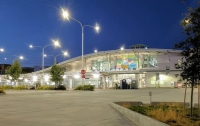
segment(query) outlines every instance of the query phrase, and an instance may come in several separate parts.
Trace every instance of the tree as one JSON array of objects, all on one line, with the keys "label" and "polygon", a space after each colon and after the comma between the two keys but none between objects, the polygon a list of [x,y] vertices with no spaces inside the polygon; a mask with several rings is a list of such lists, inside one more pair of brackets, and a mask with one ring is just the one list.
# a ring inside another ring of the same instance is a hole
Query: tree
[{"label": "tree", "polygon": [[62,77],[64,73],[62,70],[62,69],[59,65],[55,64],[51,67],[50,71],[51,77],[51,79],[50,77],[51,81],[55,82],[55,86],[58,86],[56,85],[61,84],[59,83],[63,81],[63,77]]},{"label": "tree", "polygon": [[180,23],[184,30],[184,34],[185,33],[187,37],[186,40],[179,43],[175,44],[175,49],[180,49],[183,51],[181,52],[182,58],[182,62],[181,66],[180,66],[182,70],[181,74],[182,78],[187,79],[191,84],[191,102],[190,115],[192,118],[193,114],[193,93],[194,87],[197,83],[200,78],[200,6],[196,7],[198,8],[188,8],[189,13],[187,14],[183,20],[181,20],[181,23]]},{"label": "tree", "polygon": [[22,74],[22,69],[19,61],[18,60],[14,60],[14,61],[10,67],[8,67],[7,72],[7,78],[11,79],[11,81],[14,81],[15,86],[16,84],[16,83],[19,79],[21,72]]}]

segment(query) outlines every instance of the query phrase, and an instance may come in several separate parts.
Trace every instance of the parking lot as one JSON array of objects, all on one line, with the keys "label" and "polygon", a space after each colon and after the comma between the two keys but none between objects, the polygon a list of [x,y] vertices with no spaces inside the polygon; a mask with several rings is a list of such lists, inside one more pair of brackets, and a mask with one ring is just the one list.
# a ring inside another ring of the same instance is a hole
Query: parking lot
[{"label": "parking lot", "polygon": [[[90,91],[39,91],[35,90],[19,91],[6,91],[6,95],[0,95],[0,125],[3,126],[103,126],[135,126],[135,125],[115,110],[111,108],[109,104],[116,101],[141,101],[144,103],[150,103],[149,91],[153,92],[152,93],[152,101],[176,101],[183,102],[184,89],[174,89],[166,88],[168,89],[144,88],[146,89],[126,90],[110,90],[110,89]],[[194,103],[197,103],[197,89],[195,89],[194,94]],[[187,102],[191,101],[190,100],[190,87],[187,93]]]}]

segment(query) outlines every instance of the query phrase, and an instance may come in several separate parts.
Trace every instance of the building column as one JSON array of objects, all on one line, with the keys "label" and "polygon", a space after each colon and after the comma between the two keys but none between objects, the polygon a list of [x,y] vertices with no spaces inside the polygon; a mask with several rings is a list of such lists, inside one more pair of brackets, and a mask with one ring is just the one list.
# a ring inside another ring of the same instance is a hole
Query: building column
[{"label": "building column", "polygon": [[107,77],[103,76],[103,89],[107,88],[106,87],[106,78]]},{"label": "building column", "polygon": [[112,71],[110,70],[111,62],[111,53],[108,57],[108,71]]},{"label": "building column", "polygon": [[69,77],[69,90],[73,90],[72,87],[72,79],[73,78]]}]

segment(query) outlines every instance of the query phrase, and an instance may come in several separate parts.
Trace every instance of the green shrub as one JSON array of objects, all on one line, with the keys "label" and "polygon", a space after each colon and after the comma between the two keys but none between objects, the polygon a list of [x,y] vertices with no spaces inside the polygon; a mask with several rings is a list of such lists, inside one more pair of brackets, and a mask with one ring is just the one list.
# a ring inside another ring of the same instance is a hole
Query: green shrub
[{"label": "green shrub", "polygon": [[4,85],[0,87],[2,88],[0,89],[6,90],[13,89],[13,87],[9,85]]},{"label": "green shrub", "polygon": [[44,86],[39,86],[35,89],[38,90],[53,90],[55,88],[52,86],[42,85]]},{"label": "green shrub", "polygon": [[73,90],[83,90],[83,86],[81,85],[77,87]]},{"label": "green shrub", "polygon": [[137,112],[141,114],[146,115],[146,114],[148,107],[142,106],[130,106],[129,109],[133,111]]},{"label": "green shrub", "polygon": [[92,85],[81,85],[77,87],[73,90],[87,90],[94,91],[94,86]]},{"label": "green shrub", "polygon": [[0,93],[6,94],[4,93],[6,92],[2,89],[0,89]]},{"label": "green shrub", "polygon": [[27,90],[28,88],[28,87],[24,85],[20,85],[18,86],[14,86],[13,89],[16,90]]},{"label": "green shrub", "polygon": [[59,85],[55,88],[53,89],[55,90],[66,90],[66,87],[63,85]]}]

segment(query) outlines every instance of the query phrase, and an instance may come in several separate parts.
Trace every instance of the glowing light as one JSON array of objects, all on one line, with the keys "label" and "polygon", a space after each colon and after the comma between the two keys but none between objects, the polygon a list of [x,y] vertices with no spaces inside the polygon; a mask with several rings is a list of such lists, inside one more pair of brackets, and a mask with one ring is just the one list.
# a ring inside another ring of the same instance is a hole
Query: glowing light
[{"label": "glowing light", "polygon": [[98,74],[93,74],[94,79],[95,78],[99,78],[101,76]]},{"label": "glowing light", "polygon": [[58,40],[51,40],[54,42],[54,46],[57,46],[55,47],[60,46],[60,44]]},{"label": "glowing light", "polygon": [[0,48],[0,51],[3,52],[4,52],[4,49],[2,48]]},{"label": "glowing light", "polygon": [[166,80],[166,78],[167,76],[162,74],[158,77],[160,77],[160,80]]},{"label": "glowing light", "polygon": [[124,47],[119,48],[122,50],[124,50]]},{"label": "glowing light", "polygon": [[66,9],[65,11],[62,7],[62,15],[65,20],[66,17],[68,21],[69,19],[69,14]]},{"label": "glowing light", "polygon": [[45,75],[44,78],[45,81],[49,81],[49,75]]},{"label": "glowing light", "polygon": [[100,31],[100,26],[97,24],[96,23],[95,27],[94,27],[97,33]]},{"label": "glowing light", "polygon": [[190,22],[189,18],[188,20],[187,18],[185,21],[186,24],[189,24]]},{"label": "glowing light", "polygon": [[74,77],[75,78],[77,79],[81,77],[80,76],[79,74],[75,74]]},{"label": "glowing light", "polygon": [[33,82],[36,82],[37,80],[37,76],[33,76]]},{"label": "glowing light", "polygon": [[65,52],[63,53],[65,57],[66,56],[68,55],[68,52]]},{"label": "glowing light", "polygon": [[33,45],[29,45],[30,48],[33,48]]},{"label": "glowing light", "polygon": [[97,53],[97,50],[94,50],[95,53]]},{"label": "glowing light", "polygon": [[18,57],[21,59],[24,59],[24,57],[22,56]]}]

